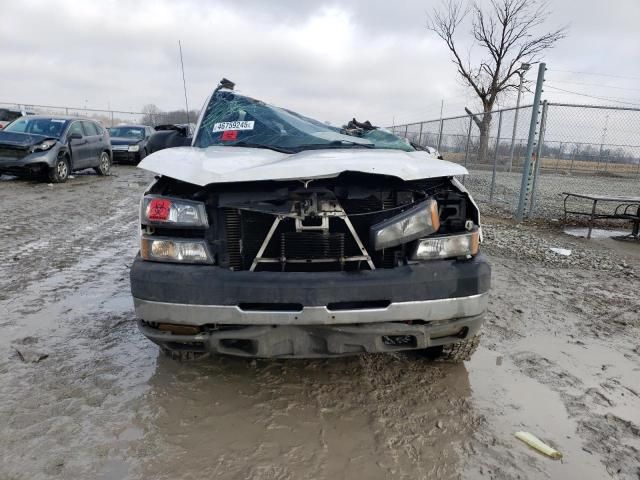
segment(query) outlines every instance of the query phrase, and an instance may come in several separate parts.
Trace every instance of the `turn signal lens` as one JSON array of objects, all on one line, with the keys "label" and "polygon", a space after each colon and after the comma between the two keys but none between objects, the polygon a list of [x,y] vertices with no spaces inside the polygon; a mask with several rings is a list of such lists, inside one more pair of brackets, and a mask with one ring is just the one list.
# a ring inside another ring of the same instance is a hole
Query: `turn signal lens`
[{"label": "turn signal lens", "polygon": [[161,238],[156,238],[142,237],[141,242],[141,257],[145,260],[168,262],[213,264],[213,261],[204,242],[200,240],[188,240]]},{"label": "turn signal lens", "polygon": [[414,260],[426,260],[464,257],[469,258],[477,254],[479,250],[479,230],[463,234],[424,238],[418,240],[415,250],[411,258]]}]

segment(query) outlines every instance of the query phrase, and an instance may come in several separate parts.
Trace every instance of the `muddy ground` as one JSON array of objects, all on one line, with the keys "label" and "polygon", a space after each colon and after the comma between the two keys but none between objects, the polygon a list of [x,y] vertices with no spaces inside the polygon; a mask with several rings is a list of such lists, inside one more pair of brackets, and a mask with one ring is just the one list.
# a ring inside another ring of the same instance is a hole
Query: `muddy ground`
[{"label": "muddy ground", "polygon": [[[619,244],[609,239],[588,241],[564,236],[559,229],[512,225],[496,218],[487,218],[485,251],[492,261],[494,277],[490,310],[480,350],[464,365],[433,364],[411,355],[377,355],[320,361],[252,361],[220,357],[201,363],[179,364],[164,357],[136,331],[127,271],[137,248],[136,222],[139,196],[152,175],[120,165],[108,179],[82,173],[63,185],[0,178],[0,479],[145,479],[281,479],[560,478],[567,479],[640,478],[640,245]],[[513,437],[519,429],[532,432],[563,452],[563,461],[548,460]],[[550,245],[573,249],[570,258],[549,252]]]}]

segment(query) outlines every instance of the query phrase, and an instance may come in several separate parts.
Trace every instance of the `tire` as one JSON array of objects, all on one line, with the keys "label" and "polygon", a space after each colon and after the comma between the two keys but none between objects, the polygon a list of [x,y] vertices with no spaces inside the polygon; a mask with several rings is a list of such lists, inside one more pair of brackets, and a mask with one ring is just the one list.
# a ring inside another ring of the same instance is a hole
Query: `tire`
[{"label": "tire", "polygon": [[479,334],[469,338],[465,339],[459,342],[454,343],[442,346],[428,348],[422,351],[423,355],[432,360],[443,361],[453,363],[460,363],[466,360],[469,360],[478,347],[481,335]]},{"label": "tire", "polygon": [[202,360],[209,357],[211,355],[207,352],[201,352],[181,350],[173,350],[163,346],[159,346],[160,350],[164,355],[173,360],[181,362],[191,362],[195,361]]},{"label": "tire", "polygon": [[99,159],[99,166],[94,168],[97,174],[101,176],[108,176],[110,172],[111,164],[111,158],[107,152],[102,152]]},{"label": "tire", "polygon": [[48,173],[48,178],[51,183],[62,183],[66,182],[69,176],[70,172],[70,166],[68,158],[63,156],[58,158],[55,163],[53,167],[49,168]]}]

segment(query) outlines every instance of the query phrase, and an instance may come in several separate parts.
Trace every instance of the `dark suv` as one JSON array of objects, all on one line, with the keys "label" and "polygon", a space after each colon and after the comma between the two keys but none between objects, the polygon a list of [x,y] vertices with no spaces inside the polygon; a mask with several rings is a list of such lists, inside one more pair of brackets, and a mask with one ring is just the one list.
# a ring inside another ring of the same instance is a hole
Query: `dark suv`
[{"label": "dark suv", "polygon": [[472,197],[456,177],[468,174],[465,167],[438,159],[438,152],[419,150],[387,130],[353,120],[340,129],[240,94],[226,87],[215,90],[201,115],[192,146],[163,149],[142,160],[140,167],[159,174],[141,199],[141,250],[131,269],[131,287],[140,330],[165,351],[181,359],[212,353],[259,357],[327,357],[371,352],[422,351],[428,356],[460,361],[469,357],[477,345],[488,300],[491,267],[478,250],[481,238],[480,213]]},{"label": "dark suv", "polygon": [[17,175],[46,175],[51,182],[56,183],[65,182],[72,171],[93,168],[100,175],[108,175],[111,167],[111,148],[109,134],[103,126],[93,120],[64,116],[25,116],[15,120],[0,131],[0,173],[7,173]]},{"label": "dark suv", "polygon": [[149,141],[155,130],[151,127],[143,125],[120,125],[108,129],[111,137],[111,143],[114,163],[128,163],[137,164],[150,152],[148,145]]}]

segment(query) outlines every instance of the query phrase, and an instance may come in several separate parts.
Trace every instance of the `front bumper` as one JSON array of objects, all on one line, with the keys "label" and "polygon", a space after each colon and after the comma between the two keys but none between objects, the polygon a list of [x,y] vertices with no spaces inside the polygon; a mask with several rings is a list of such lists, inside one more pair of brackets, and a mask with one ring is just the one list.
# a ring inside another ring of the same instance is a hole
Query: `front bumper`
[{"label": "front bumper", "polygon": [[129,152],[126,150],[116,150],[112,150],[113,162],[116,163],[139,163],[141,159],[140,152]]},{"label": "front bumper", "polygon": [[346,308],[329,306],[307,306],[292,304],[283,304],[282,310],[271,310],[278,307],[278,304],[203,305],[181,304],[144,300],[134,297],[134,304],[137,316],[149,322],[196,326],[219,325],[332,325],[365,324],[387,322],[430,322],[481,315],[487,310],[488,292],[471,296],[408,302],[394,302],[387,305],[371,302],[372,307],[367,307],[368,302],[362,302],[363,308]]},{"label": "front bumper", "polygon": [[130,272],[131,288],[134,299],[172,304],[196,306],[227,306],[256,305],[268,306],[268,310],[279,310],[280,306],[327,307],[331,305],[357,303],[360,309],[369,304],[380,305],[384,303],[414,302],[475,296],[489,291],[491,270],[489,264],[481,254],[468,261],[437,260],[394,268],[355,272],[267,272],[233,271],[215,266],[178,264],[143,261],[139,256],[135,259]]},{"label": "front bumper", "polygon": [[28,154],[21,158],[0,156],[0,171],[9,172],[21,172],[39,170],[48,168],[54,164],[57,154],[53,150]]},{"label": "front bumper", "polygon": [[[469,261],[445,260],[358,273],[336,272],[301,273],[293,272],[235,272],[213,266],[168,264],[135,260],[131,270],[131,286],[141,333],[167,349],[197,351],[261,357],[303,357],[343,355],[360,353],[417,349],[452,343],[477,334],[487,307],[491,268],[481,255]],[[185,331],[174,326],[193,326],[194,335],[176,334]]]}]

